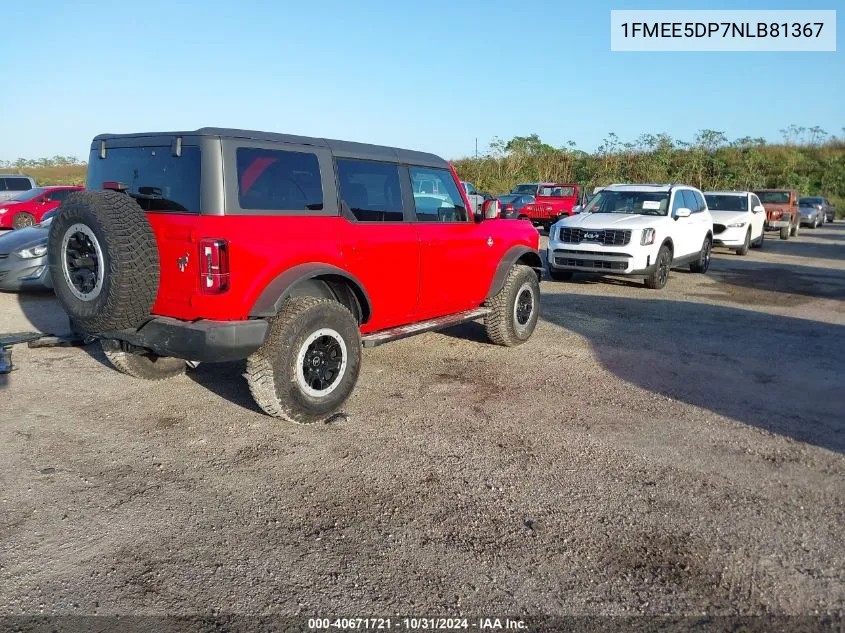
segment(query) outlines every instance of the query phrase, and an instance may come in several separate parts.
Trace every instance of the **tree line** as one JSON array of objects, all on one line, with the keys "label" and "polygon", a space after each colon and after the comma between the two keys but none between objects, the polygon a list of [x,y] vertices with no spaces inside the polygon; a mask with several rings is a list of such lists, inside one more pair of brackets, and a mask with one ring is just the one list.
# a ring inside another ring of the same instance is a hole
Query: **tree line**
[{"label": "tree line", "polygon": [[845,198],[845,127],[842,137],[833,136],[818,127],[806,128],[792,125],[781,131],[783,142],[771,144],[762,138],[744,137],[730,141],[722,131],[701,129],[691,141],[682,141],[665,134],[644,134],[632,141],[624,141],[614,133],[609,133],[594,153],[579,150],[572,141],[559,148],[544,143],[537,134],[515,137],[508,141],[495,138],[483,156],[453,161],[461,179],[472,182],[479,190],[495,194],[509,192],[515,183],[541,181],[579,183],[589,188],[616,183],[683,183],[693,185],[703,190],[779,187],[795,188],[803,195],[825,195],[842,208]]}]

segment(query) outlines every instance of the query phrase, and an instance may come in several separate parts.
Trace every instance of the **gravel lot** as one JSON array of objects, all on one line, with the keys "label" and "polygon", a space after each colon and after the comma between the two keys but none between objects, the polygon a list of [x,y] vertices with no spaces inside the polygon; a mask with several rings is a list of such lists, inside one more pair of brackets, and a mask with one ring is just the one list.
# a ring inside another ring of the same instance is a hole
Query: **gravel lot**
[{"label": "gravel lot", "polygon": [[[768,234],[764,248],[741,258],[720,248],[706,277],[675,270],[665,291],[651,291],[626,278],[577,278],[571,283],[542,282],[543,317],[531,342],[514,350],[484,344],[482,326],[471,324],[366,350],[357,391],[347,406],[348,419],[321,426],[294,426],[263,416],[251,402],[240,364],[202,365],[188,376],[161,384],[139,382],[111,370],[95,348],[14,349],[17,370],[0,381],[0,614],[196,614],[417,615],[842,614],[845,606],[845,225],[839,222],[782,243]],[[0,331],[64,331],[67,323],[52,297],[0,295]]]}]

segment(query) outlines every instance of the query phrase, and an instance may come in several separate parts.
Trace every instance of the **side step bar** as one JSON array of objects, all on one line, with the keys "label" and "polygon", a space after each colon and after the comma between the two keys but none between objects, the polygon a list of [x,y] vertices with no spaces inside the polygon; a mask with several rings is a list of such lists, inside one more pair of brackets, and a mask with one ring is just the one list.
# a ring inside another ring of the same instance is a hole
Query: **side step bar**
[{"label": "side step bar", "polygon": [[412,324],[375,332],[362,336],[363,347],[374,347],[392,341],[408,337],[425,332],[437,330],[454,325],[478,319],[488,314],[491,310],[485,306],[474,309]]}]

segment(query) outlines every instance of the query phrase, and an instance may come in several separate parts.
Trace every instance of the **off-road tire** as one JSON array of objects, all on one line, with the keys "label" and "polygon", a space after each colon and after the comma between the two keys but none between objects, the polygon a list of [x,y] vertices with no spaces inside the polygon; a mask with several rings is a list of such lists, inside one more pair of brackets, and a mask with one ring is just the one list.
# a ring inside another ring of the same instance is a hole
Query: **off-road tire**
[{"label": "off-road tire", "polygon": [[786,226],[788,227],[781,227],[780,229],[779,236],[781,240],[788,240],[790,235],[790,227]]},{"label": "off-road tire", "polygon": [[736,250],[736,254],[742,256],[746,256],[751,246],[751,231],[750,227],[746,234],[745,242],[744,242],[743,246]]},{"label": "off-road tire", "polygon": [[[334,300],[314,297],[294,297],[286,300],[280,312],[271,319],[269,336],[263,345],[248,358],[245,376],[255,402],[268,415],[303,424],[325,421],[340,408],[351,393],[357,381],[361,360],[361,341],[358,322],[346,307]],[[323,397],[307,393],[299,381],[299,357],[301,353],[307,354],[311,347],[305,343],[320,330],[330,330],[341,337],[345,346],[345,366],[332,391]]]},{"label": "off-road tire", "polygon": [[[485,317],[484,324],[488,338],[495,344],[510,347],[520,345],[529,339],[535,329],[540,310],[540,288],[537,273],[531,267],[521,264],[516,264],[510,270],[503,286],[499,292],[488,300],[485,305],[491,310]],[[520,322],[518,314],[525,315],[525,311],[520,309],[516,302],[520,301],[523,306],[525,300],[530,294],[531,308],[524,322]]]},{"label": "off-road tire", "polygon": [[556,281],[568,281],[572,279],[574,274],[572,271],[568,271],[556,270],[550,267],[549,272],[550,278]]},{"label": "off-road tire", "polygon": [[664,288],[668,282],[669,272],[671,268],[672,258],[672,253],[668,246],[664,244],[660,248],[655,261],[655,269],[644,279],[644,283],[647,288],[657,290]]},{"label": "off-road tire", "polygon": [[33,214],[26,212],[19,212],[13,217],[12,224],[14,229],[20,229],[29,227],[35,225],[35,218]]},{"label": "off-road tire", "polygon": [[702,274],[706,273],[709,269],[712,257],[712,238],[708,235],[705,240],[700,251],[698,261],[694,262],[689,265],[690,271],[694,273]]},{"label": "off-road tire", "polygon": [[153,353],[145,354],[125,351],[119,341],[107,340],[102,340],[101,344],[103,352],[110,363],[120,372],[133,377],[153,381],[159,381],[179,376],[185,373],[187,363],[182,359],[159,356]]},{"label": "off-road tire", "polygon": [[[68,196],[50,225],[48,249],[51,275],[56,295],[63,307],[82,331],[95,332],[136,328],[148,317],[158,291],[159,279],[159,261],[157,243],[150,224],[143,211],[134,199],[125,194],[112,191],[79,191]],[[99,271],[101,286],[98,293],[89,299],[82,299],[76,296],[64,271],[71,266],[65,260],[62,241],[75,225],[80,225],[95,237],[103,260],[103,269]]]}]

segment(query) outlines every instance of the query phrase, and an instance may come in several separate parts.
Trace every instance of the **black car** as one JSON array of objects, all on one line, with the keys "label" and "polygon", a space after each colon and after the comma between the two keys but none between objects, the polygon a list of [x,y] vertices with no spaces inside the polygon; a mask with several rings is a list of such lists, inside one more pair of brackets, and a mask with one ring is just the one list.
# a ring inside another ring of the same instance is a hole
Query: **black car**
[{"label": "black car", "polygon": [[535,196],[524,194],[505,194],[495,197],[501,202],[501,217],[507,219],[528,219],[527,215],[522,214],[522,209],[527,205],[535,202]]}]

